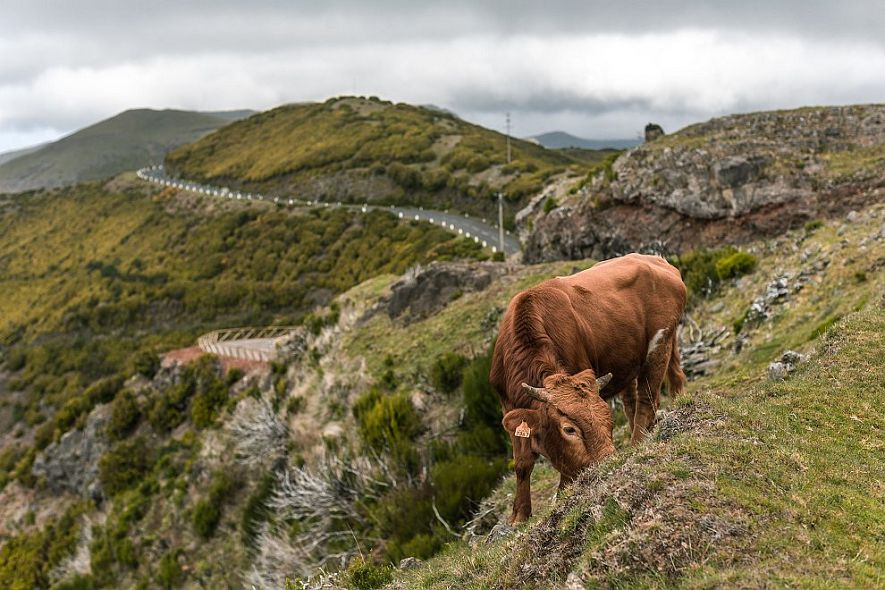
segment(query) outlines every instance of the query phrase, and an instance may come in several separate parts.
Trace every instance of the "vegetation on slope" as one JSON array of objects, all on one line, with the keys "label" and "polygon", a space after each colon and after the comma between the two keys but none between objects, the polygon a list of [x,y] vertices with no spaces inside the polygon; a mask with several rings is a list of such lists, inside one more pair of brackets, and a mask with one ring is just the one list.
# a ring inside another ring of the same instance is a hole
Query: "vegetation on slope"
[{"label": "vegetation on slope", "polygon": [[[815,224],[750,248],[759,258],[754,273],[725,281],[703,296],[706,281],[698,281],[689,315],[708,332],[728,331],[725,341],[711,352],[716,371],[690,384],[688,393],[670,404],[651,442],[634,449],[627,448],[599,467],[591,470],[555,506],[544,493],[534,498],[540,508],[534,520],[503,541],[470,545],[454,544],[419,570],[397,573],[392,588],[518,588],[584,584],[590,587],[828,586],[879,587],[885,560],[881,547],[884,498],[879,482],[885,477],[881,440],[885,422],[877,410],[882,398],[885,366],[879,352],[885,344],[885,280],[881,268],[885,256],[879,220],[885,211],[880,205],[853,217],[852,223]],[[786,276],[789,293],[767,306],[766,315],[732,332],[731,321],[756,305]],[[766,378],[766,367],[788,348],[808,356],[785,381]],[[682,263],[700,274],[703,267],[711,278],[720,276],[708,253],[682,257]],[[556,472],[540,470],[533,483],[553,488]],[[501,512],[506,511],[510,479],[494,497]],[[616,427],[616,439],[626,440],[623,423]]]},{"label": "vegetation on slope", "polygon": [[146,195],[132,185],[115,192],[94,183],[36,195],[7,205],[0,216],[0,285],[4,293],[0,309],[0,344],[6,367],[16,373],[7,386],[17,393],[12,414],[21,424],[8,429],[37,428],[33,447],[21,443],[5,451],[3,483],[13,474],[26,483],[34,453],[57,439],[95,406],[112,400],[121,384],[102,386],[103,378],[134,373],[158,351],[192,344],[199,333],[218,327],[299,323],[313,306],[378,273],[402,272],[415,263],[461,256],[480,256],[480,250],[469,240],[457,239],[441,229],[415,222],[401,223],[382,211],[364,215],[332,210],[293,211],[269,206],[250,208],[227,204],[215,211],[190,210],[177,203],[179,195],[170,190]]},{"label": "vegetation on slope", "polygon": [[170,110],[157,111],[148,109],[138,109],[127,111],[73,133],[63,138],[0,164],[0,192],[15,192],[74,184],[82,181],[103,179],[153,163],[160,162],[168,150],[195,140],[236,119],[248,115],[247,111],[210,113]]},{"label": "vegetation on slope", "polygon": [[510,202],[519,205],[541,188],[545,180],[584,161],[522,140],[512,139],[512,163],[506,164],[506,136],[474,125],[446,112],[369,98],[347,97],[328,100],[324,103],[282,106],[235,123],[201,140],[171,152],[165,160],[169,169],[185,178],[214,183],[240,183],[266,192],[281,191],[329,201],[375,202],[420,205],[439,209],[454,208],[490,217],[496,193],[502,191]]}]

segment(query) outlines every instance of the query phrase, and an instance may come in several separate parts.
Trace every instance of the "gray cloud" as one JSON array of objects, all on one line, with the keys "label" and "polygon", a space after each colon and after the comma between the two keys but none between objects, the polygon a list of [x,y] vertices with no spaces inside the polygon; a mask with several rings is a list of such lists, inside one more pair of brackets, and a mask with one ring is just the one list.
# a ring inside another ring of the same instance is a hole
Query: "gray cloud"
[{"label": "gray cloud", "polygon": [[243,2],[216,0],[135,2],[118,0],[6,0],[0,21],[0,150],[15,148],[30,138],[69,131],[128,108],[144,106],[202,109],[267,108],[288,101],[319,100],[336,94],[377,94],[391,99],[449,107],[469,119],[501,129],[505,110],[513,111],[516,134],[529,134],[558,127],[593,137],[631,136],[648,120],[657,120],[671,128],[726,112],[817,104],[880,101],[885,94],[885,9],[879,0],[838,2],[800,1],[693,2],[670,0],[642,2],[531,2],[520,0],[486,2],[340,1],[301,2],[262,0]]}]

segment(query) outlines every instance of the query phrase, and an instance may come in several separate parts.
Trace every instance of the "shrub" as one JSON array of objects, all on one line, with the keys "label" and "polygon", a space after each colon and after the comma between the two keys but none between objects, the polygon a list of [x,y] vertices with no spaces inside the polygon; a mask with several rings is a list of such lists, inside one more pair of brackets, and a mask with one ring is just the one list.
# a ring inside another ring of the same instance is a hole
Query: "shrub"
[{"label": "shrub", "polygon": [[353,409],[354,415],[357,420],[360,436],[366,446],[375,451],[387,451],[398,465],[408,472],[414,472],[418,466],[418,454],[412,443],[413,438],[421,431],[421,422],[409,400],[405,395],[381,395],[377,388],[373,388],[356,401]]},{"label": "shrub", "polygon": [[224,383],[216,379],[207,384],[205,390],[198,393],[194,396],[191,405],[191,418],[195,427],[200,428],[205,428],[213,424],[217,416],[228,400],[228,390]]},{"label": "shrub", "polygon": [[103,489],[110,497],[139,484],[152,466],[152,454],[146,440],[142,435],[135,438],[118,442],[107,451],[101,458],[99,462],[99,478]]},{"label": "shrub", "polygon": [[129,365],[129,370],[130,374],[138,374],[148,379],[152,379],[156,374],[160,367],[160,358],[155,352],[149,351],[140,351],[131,357]]},{"label": "shrub", "polygon": [[266,505],[268,499],[273,491],[276,480],[273,473],[267,473],[262,477],[257,486],[246,502],[241,519],[240,526],[243,543],[248,547],[252,547],[255,539],[260,529],[262,523],[266,521],[269,515]]},{"label": "shrub", "polygon": [[757,265],[756,257],[751,254],[739,251],[733,247],[729,246],[720,249],[710,250],[702,248],[685,253],[670,260],[681,272],[683,280],[690,294],[705,296],[711,295],[718,291],[721,281],[738,277],[753,271]]},{"label": "shrub", "polygon": [[447,352],[436,359],[431,368],[431,383],[436,389],[446,393],[453,393],[461,384],[463,370],[468,361],[462,356],[451,352]]},{"label": "shrub", "polygon": [[192,521],[195,531],[199,536],[205,540],[211,538],[216,529],[221,517],[221,511],[219,507],[209,499],[205,499],[197,502],[193,510]]},{"label": "shrub", "polygon": [[721,281],[742,276],[750,273],[756,268],[757,260],[755,256],[749,253],[740,251],[738,251],[725,255],[717,260],[715,264],[716,273]]},{"label": "shrub", "polygon": [[18,589],[41,588],[49,587],[50,581],[50,573],[57,564],[73,553],[79,537],[79,527],[78,520],[85,508],[80,504],[76,504],[66,510],[61,517],[49,523],[41,530],[34,533],[17,535],[4,540],[4,545],[0,549],[0,588]]},{"label": "shrub", "polygon": [[805,223],[804,228],[806,232],[810,233],[824,226],[824,222],[819,219],[809,220],[809,221]]},{"label": "shrub", "polygon": [[123,390],[116,397],[111,405],[111,415],[108,423],[106,427],[108,435],[112,440],[118,440],[124,438],[134,430],[138,423],[141,417],[141,412],[134,395],[128,390]]},{"label": "shrub", "polygon": [[545,201],[543,210],[545,214],[549,214],[550,212],[558,207],[558,203],[556,199],[552,197],[548,197]]},{"label": "shrub", "polygon": [[162,587],[167,590],[178,586],[182,576],[182,571],[178,562],[178,558],[180,551],[176,550],[165,553],[161,558],[158,566],[157,579]]},{"label": "shrub", "polygon": [[213,476],[206,498],[197,502],[194,508],[192,516],[192,522],[196,533],[205,540],[212,537],[221,519],[223,503],[233,487],[233,481],[224,471],[218,471]]},{"label": "shrub", "polygon": [[363,558],[357,558],[350,564],[345,573],[344,578],[345,587],[355,590],[374,590],[383,586],[393,579],[393,568],[390,564],[376,565],[367,561]]}]

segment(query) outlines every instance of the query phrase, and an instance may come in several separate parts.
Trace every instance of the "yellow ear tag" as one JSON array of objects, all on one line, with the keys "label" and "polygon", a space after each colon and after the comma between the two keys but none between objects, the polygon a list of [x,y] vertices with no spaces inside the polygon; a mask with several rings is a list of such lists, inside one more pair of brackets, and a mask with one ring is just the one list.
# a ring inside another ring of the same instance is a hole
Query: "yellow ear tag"
[{"label": "yellow ear tag", "polygon": [[516,429],[514,433],[516,437],[530,438],[531,433],[531,429],[525,421],[522,421],[520,425]]}]

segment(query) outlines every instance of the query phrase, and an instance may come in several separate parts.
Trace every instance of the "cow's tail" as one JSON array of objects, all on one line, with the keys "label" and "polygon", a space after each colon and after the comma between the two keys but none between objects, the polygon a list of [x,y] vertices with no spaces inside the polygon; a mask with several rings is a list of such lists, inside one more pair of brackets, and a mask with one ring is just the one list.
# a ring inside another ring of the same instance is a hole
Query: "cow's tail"
[{"label": "cow's tail", "polygon": [[674,330],[671,348],[671,352],[668,364],[666,379],[667,377],[668,390],[671,395],[677,395],[682,392],[686,383],[686,378],[681,366],[681,362],[679,345],[678,330]]}]

